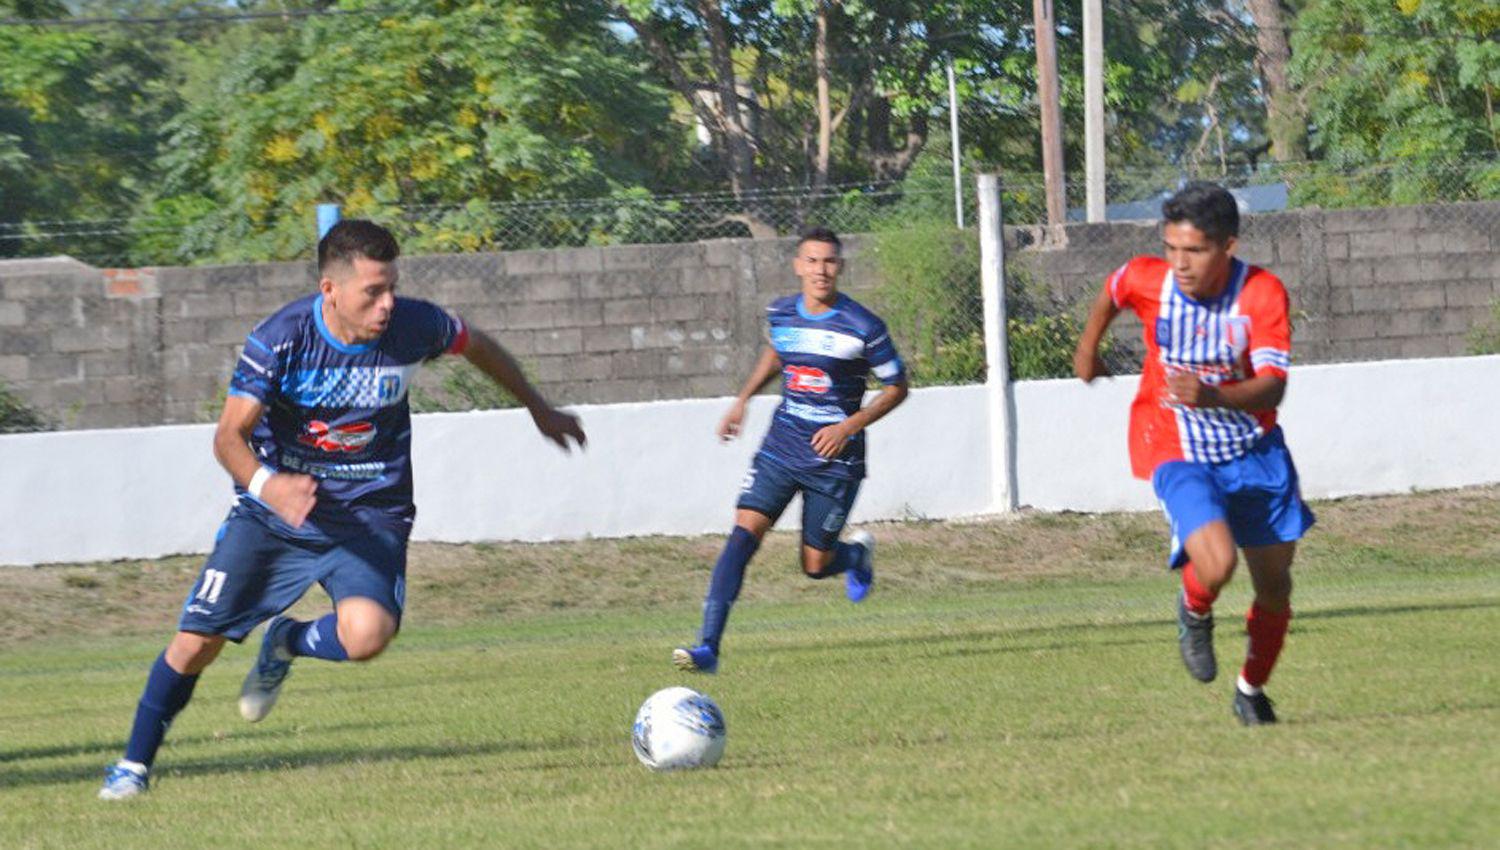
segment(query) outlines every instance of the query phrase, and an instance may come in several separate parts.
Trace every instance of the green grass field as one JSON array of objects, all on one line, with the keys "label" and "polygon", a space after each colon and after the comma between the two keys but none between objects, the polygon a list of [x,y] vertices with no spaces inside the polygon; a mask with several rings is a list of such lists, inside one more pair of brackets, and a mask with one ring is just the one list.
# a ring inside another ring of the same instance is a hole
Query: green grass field
[{"label": "green grass field", "polygon": [[[1326,504],[1298,568],[1294,630],[1271,688],[1284,722],[1276,728],[1241,729],[1228,711],[1232,674],[1241,657],[1248,582],[1241,576],[1220,604],[1221,681],[1205,687],[1187,678],[1176,657],[1171,578],[1162,572],[1156,517],[1041,516],[975,525],[880,525],[882,586],[865,606],[847,605],[838,586],[798,580],[790,566],[793,538],[778,535],[752,568],[746,600],[734,613],[721,675],[693,678],[670,669],[668,651],[696,627],[696,604],[717,541],[710,538],[533,546],[417,547],[409,626],[387,655],[367,666],[300,662],[274,714],[256,727],[239,720],[234,699],[254,646],[228,648],[171,732],[147,799],[107,805],[93,799],[103,765],[118,755],[147,666],[164,639],[197,559],[0,572],[0,616],[13,625],[0,639],[0,847],[816,847],[1500,847],[1500,492],[1488,491]],[[678,774],[649,774],[630,753],[629,726],[637,705],[653,690],[684,682],[714,696],[728,717],[729,747],[719,769]],[[580,601],[569,571],[604,565],[587,583],[608,585]]]}]

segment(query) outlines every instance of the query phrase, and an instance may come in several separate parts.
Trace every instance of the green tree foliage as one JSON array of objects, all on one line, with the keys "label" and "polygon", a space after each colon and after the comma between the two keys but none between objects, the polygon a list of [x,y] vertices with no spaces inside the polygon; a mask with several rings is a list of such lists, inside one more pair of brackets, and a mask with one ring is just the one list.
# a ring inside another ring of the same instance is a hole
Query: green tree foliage
[{"label": "green tree foliage", "polygon": [[[973,229],[960,231],[942,216],[946,210],[932,208],[925,197],[901,201],[874,222],[870,250],[880,281],[873,300],[902,352],[916,386],[950,385],[985,381],[984,320],[978,237]],[[1013,264],[1007,268],[1006,298],[1009,365],[1012,381],[1067,377],[1072,374],[1072,354],[1082,327],[1057,298],[1034,281],[1025,265]],[[1101,353],[1113,369],[1128,371],[1133,365],[1122,361],[1108,340]]]},{"label": "green tree foliage", "polygon": [[1297,183],[1294,199],[1330,207],[1500,197],[1500,125],[1495,116],[1496,98],[1500,93],[1500,6],[1486,0],[1311,0],[1298,18],[1294,41],[1293,72],[1308,98],[1313,149],[1326,166]]},{"label": "green tree foliage", "polygon": [[[78,218],[118,218],[128,213],[140,186],[150,180],[156,131],[177,105],[170,84],[170,73],[155,50],[156,39],[114,30],[12,26],[0,28],[0,193],[0,257],[21,252],[22,244],[15,236],[35,229],[35,223]],[[61,3],[0,0],[0,17],[27,19],[66,17],[69,10]],[[64,239],[42,243],[43,252],[88,252],[111,242],[111,234],[93,233],[86,240]]]},{"label": "green tree foliage", "polygon": [[[405,225],[408,249],[438,251],[512,246],[512,227],[490,202],[601,195],[630,190],[667,166],[681,144],[670,122],[666,94],[645,79],[633,50],[608,31],[597,4],[565,2],[460,3],[403,1],[375,4],[397,10],[386,16],[312,18],[279,32],[241,27],[200,48],[187,71],[188,106],[168,124],[160,188],[143,204],[143,220],[184,218],[195,221],[176,246],[179,257],[230,260],[307,256],[314,209],[319,202],[341,203],[346,215],[390,216],[397,207],[423,211]],[[588,242],[592,234],[574,218],[557,218],[552,242]]]}]

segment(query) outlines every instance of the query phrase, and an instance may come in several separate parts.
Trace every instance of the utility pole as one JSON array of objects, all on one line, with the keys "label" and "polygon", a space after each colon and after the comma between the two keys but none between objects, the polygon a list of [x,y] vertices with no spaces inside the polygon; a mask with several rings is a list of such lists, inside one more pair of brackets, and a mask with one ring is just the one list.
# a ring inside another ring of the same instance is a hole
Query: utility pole
[{"label": "utility pole", "polygon": [[949,98],[953,185],[954,185],[956,225],[961,231],[965,227],[964,217],[960,134],[958,115],[958,104],[953,63],[951,57],[947,64],[947,77]]},{"label": "utility pole", "polygon": [[1086,216],[1088,222],[1103,222],[1106,216],[1105,118],[1103,88],[1104,57],[1103,38],[1103,0],[1083,0],[1084,70],[1086,180]]},{"label": "utility pole", "polygon": [[1065,181],[1060,109],[1060,93],[1056,58],[1054,0],[1033,0],[1036,60],[1038,71],[1038,95],[1040,103],[1041,135],[1048,225],[1060,226],[1065,221]]}]

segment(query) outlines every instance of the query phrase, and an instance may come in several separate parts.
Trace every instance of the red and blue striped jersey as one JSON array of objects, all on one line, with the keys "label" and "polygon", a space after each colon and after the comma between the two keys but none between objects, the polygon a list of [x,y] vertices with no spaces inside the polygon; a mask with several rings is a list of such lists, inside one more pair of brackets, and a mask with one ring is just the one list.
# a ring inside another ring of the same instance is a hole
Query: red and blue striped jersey
[{"label": "red and blue striped jersey", "polygon": [[1169,461],[1220,462],[1239,458],[1276,425],[1276,409],[1249,411],[1227,408],[1193,408],[1173,402],[1168,394],[1166,376],[1190,371],[1206,384],[1228,385],[1266,374],[1286,380],[1291,361],[1291,331],[1288,295],[1282,282],[1267,270],[1232,259],[1228,284],[1218,297],[1201,302],[1186,295],[1178,288],[1168,262],[1158,257],[1137,257],[1115,271],[1104,285],[1116,307],[1134,312],[1143,323],[1146,352],[1139,391],[1132,405],[1129,443],[1134,475],[1148,479],[1158,465]]}]

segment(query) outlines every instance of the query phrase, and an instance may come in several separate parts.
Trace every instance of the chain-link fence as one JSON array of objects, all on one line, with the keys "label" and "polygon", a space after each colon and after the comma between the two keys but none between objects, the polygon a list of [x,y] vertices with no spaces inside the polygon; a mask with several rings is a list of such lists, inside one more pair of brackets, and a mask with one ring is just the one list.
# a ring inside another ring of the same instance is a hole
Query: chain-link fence
[{"label": "chain-link fence", "polygon": [[[850,236],[850,261],[840,286],[886,318],[919,386],[975,383],[985,378],[974,175],[962,178],[964,230],[957,227],[952,180],[916,177],[900,183],[727,193],[374,210],[403,239],[410,290],[453,306],[508,341],[544,388],[561,402],[602,402],[729,394],[742,378],[744,351],[758,345],[761,302],[796,287],[790,266],[792,240],[722,238],[793,234],[806,225],[824,225]],[[1500,323],[1493,312],[1500,272],[1500,211],[1494,161],[1437,166],[1394,163],[1346,170],[1290,166],[1229,175],[1171,171],[1120,171],[1110,177],[1108,223],[1082,223],[1082,181],[1068,180],[1068,225],[1048,227],[1043,216],[1044,182],[1039,174],[1002,173],[1011,374],[1016,380],[1067,376],[1083,315],[1107,274],[1132,256],[1161,251],[1157,219],[1162,200],[1193,176],[1218,179],[1234,188],[1246,213],[1237,254],[1280,275],[1292,295],[1296,357],[1301,363],[1485,353],[1500,350]],[[0,381],[9,384],[4,428],[192,420],[221,389],[234,346],[261,315],[310,286],[306,261],[161,270],[177,283],[160,297],[158,320],[125,316],[127,308],[83,289],[52,292],[35,268],[21,287],[8,285]],[[104,221],[10,227],[0,237],[106,264],[82,249],[134,231],[135,223]],[[469,375],[444,373],[425,387],[433,409],[498,406],[505,400]],[[127,377],[169,398],[165,407],[137,401],[130,422],[101,423],[74,412],[106,408]],[[1106,356],[1115,371],[1132,372],[1139,366],[1140,328],[1127,316],[1116,327]],[[165,220],[147,232],[175,245],[192,239],[197,222],[174,231]],[[122,376],[122,363],[133,369],[160,364],[162,375]],[[84,267],[67,266],[67,286],[82,286]],[[314,225],[308,221],[304,258],[311,252]],[[756,282],[747,296],[736,289],[747,276]]]},{"label": "chain-link fence", "polygon": [[[952,179],[912,178],[900,181],[655,195],[640,191],[595,198],[409,206],[370,204],[343,209],[344,216],[370,218],[393,228],[407,254],[477,252],[639,244],[668,244],[727,238],[768,238],[791,235],[808,226],[823,225],[845,233],[869,233],[908,218],[955,221],[954,188]],[[211,228],[223,226],[215,217],[203,216],[32,222],[0,225],[0,256],[31,257],[66,255],[98,267],[192,265]],[[247,232],[244,258],[226,258],[256,261],[311,257],[315,246],[315,211],[309,206],[300,235],[264,244]],[[973,222],[974,206],[972,179],[964,180],[965,221]]]}]

